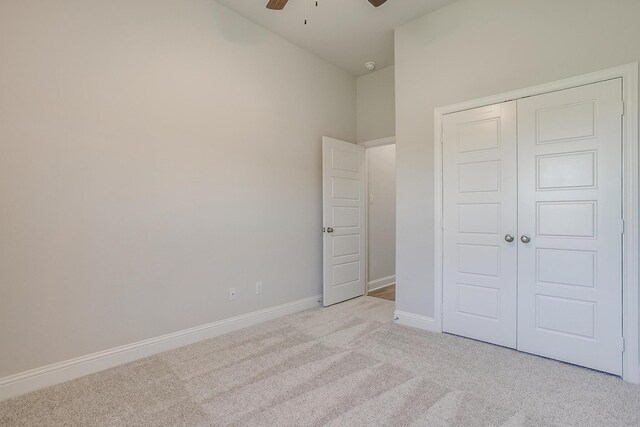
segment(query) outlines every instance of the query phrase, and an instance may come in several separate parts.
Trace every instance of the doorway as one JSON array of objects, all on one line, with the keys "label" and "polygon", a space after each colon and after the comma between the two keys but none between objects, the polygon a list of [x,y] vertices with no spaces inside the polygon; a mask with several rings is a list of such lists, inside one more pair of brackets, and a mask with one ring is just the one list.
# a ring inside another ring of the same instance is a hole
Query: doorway
[{"label": "doorway", "polygon": [[365,155],[366,161],[367,204],[367,294],[372,297],[395,301],[396,289],[395,261],[396,221],[396,189],[395,185],[396,165],[396,147],[394,142],[384,145],[377,145],[366,147]]},{"label": "doorway", "polygon": [[388,138],[366,142],[359,145],[323,136],[323,228],[323,305],[328,306],[353,298],[365,295],[395,301],[395,138]]}]

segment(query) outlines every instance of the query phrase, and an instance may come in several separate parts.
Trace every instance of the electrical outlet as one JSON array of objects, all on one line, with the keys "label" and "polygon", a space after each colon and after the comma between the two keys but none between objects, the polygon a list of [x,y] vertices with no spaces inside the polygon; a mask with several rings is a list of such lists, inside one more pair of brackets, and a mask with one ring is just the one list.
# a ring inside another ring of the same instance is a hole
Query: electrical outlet
[{"label": "electrical outlet", "polygon": [[236,299],[236,288],[229,288],[229,293],[228,297],[229,301],[232,301]]},{"label": "electrical outlet", "polygon": [[255,287],[256,285],[256,295],[259,295],[263,293],[263,285],[262,281],[257,281]]}]

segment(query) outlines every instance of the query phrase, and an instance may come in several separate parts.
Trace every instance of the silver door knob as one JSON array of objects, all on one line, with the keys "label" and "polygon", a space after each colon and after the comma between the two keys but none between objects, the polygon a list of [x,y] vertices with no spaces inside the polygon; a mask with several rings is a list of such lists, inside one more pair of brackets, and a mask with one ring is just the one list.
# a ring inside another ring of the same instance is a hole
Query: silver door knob
[{"label": "silver door knob", "polygon": [[506,234],[504,238],[506,242],[510,243],[514,241],[515,239],[513,235],[509,234]]},{"label": "silver door knob", "polygon": [[522,242],[526,244],[530,242],[531,240],[530,236],[526,235],[522,235],[520,239]]},{"label": "silver door knob", "polygon": [[328,227],[327,230],[328,233],[333,233],[334,231],[335,230],[331,227]]}]

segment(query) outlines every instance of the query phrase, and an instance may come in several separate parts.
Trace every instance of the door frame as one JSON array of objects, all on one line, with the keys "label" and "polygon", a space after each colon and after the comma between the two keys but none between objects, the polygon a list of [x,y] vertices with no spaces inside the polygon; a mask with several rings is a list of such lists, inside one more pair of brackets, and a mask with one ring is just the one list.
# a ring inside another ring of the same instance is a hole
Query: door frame
[{"label": "door frame", "polygon": [[622,130],[623,145],[622,160],[623,164],[622,189],[624,226],[622,260],[623,264],[622,285],[623,290],[622,301],[624,349],[623,354],[623,379],[628,382],[640,384],[640,348],[639,331],[640,327],[639,306],[639,240],[640,225],[639,220],[639,203],[640,199],[638,129],[638,92],[639,62],[629,64],[536,86],[446,106],[438,107],[434,111],[434,267],[434,332],[442,332],[443,262],[443,232],[442,228],[443,212],[443,134],[443,115],[466,110],[590,84],[617,78],[622,78],[624,110]]},{"label": "door frame", "polygon": [[[365,205],[365,278],[366,290],[365,295],[368,295],[371,290],[374,290],[378,288],[369,289],[369,209],[369,164],[367,152],[370,148],[392,145],[396,145],[396,137],[393,136],[388,137],[364,141],[357,144],[365,148],[365,192],[366,196]],[[395,273],[394,275],[394,283],[395,281]]]}]

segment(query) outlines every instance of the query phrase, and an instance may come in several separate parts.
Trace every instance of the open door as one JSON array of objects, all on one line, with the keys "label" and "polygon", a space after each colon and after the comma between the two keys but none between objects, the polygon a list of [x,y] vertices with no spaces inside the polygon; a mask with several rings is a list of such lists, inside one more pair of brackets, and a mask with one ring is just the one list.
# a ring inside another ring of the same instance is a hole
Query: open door
[{"label": "open door", "polygon": [[323,305],[328,306],[365,294],[365,182],[364,177],[365,149],[360,146],[328,137],[323,137]]}]

